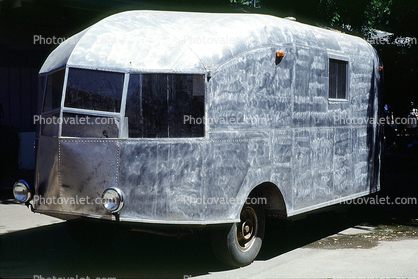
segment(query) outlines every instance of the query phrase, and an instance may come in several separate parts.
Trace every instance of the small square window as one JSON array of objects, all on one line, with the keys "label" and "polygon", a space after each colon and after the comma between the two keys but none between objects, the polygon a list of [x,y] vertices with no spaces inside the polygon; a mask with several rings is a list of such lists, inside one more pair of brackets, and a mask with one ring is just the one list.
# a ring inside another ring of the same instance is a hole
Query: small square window
[{"label": "small square window", "polygon": [[347,99],[347,80],[348,62],[346,61],[337,60],[333,59],[329,59],[329,99]]}]

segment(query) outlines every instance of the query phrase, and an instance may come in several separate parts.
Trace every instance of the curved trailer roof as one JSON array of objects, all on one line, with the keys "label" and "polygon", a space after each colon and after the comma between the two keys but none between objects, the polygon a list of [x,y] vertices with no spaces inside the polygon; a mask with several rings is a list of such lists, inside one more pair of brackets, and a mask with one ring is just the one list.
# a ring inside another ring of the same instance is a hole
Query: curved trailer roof
[{"label": "curved trailer roof", "polygon": [[146,11],[141,10],[123,12],[108,17],[66,40],[51,53],[40,70],[40,75],[66,66],[126,72],[165,72],[204,73],[211,70],[213,71],[229,60],[247,51],[258,48],[275,45],[295,45],[323,48],[345,55],[364,55],[370,56],[374,50],[367,42],[357,37],[296,22],[272,16],[255,14],[219,14],[157,11]]}]

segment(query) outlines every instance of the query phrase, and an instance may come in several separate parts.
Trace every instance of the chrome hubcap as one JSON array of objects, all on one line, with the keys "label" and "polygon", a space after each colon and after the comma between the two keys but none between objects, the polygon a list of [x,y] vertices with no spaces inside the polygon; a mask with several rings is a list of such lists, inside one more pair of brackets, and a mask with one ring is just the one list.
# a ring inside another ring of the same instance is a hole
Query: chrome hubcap
[{"label": "chrome hubcap", "polygon": [[257,226],[258,226],[256,213],[253,208],[247,206],[241,213],[240,217],[241,221],[237,228],[237,233],[236,238],[240,248],[243,250],[247,250],[251,247],[255,240],[257,231]]}]

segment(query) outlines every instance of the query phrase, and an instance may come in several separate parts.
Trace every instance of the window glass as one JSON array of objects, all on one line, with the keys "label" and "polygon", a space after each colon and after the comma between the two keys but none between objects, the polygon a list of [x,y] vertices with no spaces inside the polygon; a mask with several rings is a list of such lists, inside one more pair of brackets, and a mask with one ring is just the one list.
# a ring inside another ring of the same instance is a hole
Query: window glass
[{"label": "window glass", "polygon": [[125,116],[128,119],[129,137],[134,138],[167,138],[204,137],[204,75],[168,74],[131,74],[128,89]]},{"label": "window glass", "polygon": [[55,112],[57,113],[50,114],[46,114],[42,115],[40,120],[39,122],[41,126],[41,135],[46,136],[56,137],[58,136],[59,128],[59,112]]},{"label": "window glass", "polygon": [[62,136],[67,137],[80,137],[103,138],[118,138],[119,126],[119,119],[117,118],[97,116],[78,114],[68,113],[64,113],[62,121]]},{"label": "window glass", "polygon": [[333,59],[329,59],[329,98],[338,99],[346,99],[347,97],[346,93],[347,87],[347,72],[348,62]]},{"label": "window glass", "polygon": [[[52,110],[60,107],[63,87],[64,77],[65,71],[64,69],[48,75],[47,76],[47,82],[44,101],[43,112],[51,111]],[[42,83],[44,79],[40,78],[39,80],[41,84]],[[39,85],[41,86],[40,90],[43,90],[43,85]]]},{"label": "window glass", "polygon": [[41,96],[42,100],[45,92],[44,93],[45,87],[45,83],[46,77],[44,74],[43,76],[39,76],[38,79],[38,96]]},{"label": "window glass", "polygon": [[121,99],[122,95],[124,74],[111,72],[89,70],[83,69],[73,69],[75,68],[69,70],[66,92],[65,103],[65,107],[77,108],[110,112],[120,112]]}]

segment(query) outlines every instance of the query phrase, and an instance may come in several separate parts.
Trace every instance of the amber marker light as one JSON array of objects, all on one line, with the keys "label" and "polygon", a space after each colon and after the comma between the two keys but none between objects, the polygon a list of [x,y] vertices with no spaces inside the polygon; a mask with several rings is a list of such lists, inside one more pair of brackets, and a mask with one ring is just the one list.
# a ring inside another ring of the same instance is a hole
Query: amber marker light
[{"label": "amber marker light", "polygon": [[286,54],[282,51],[278,51],[276,52],[275,61],[276,65],[278,65],[282,60],[285,55]]}]

